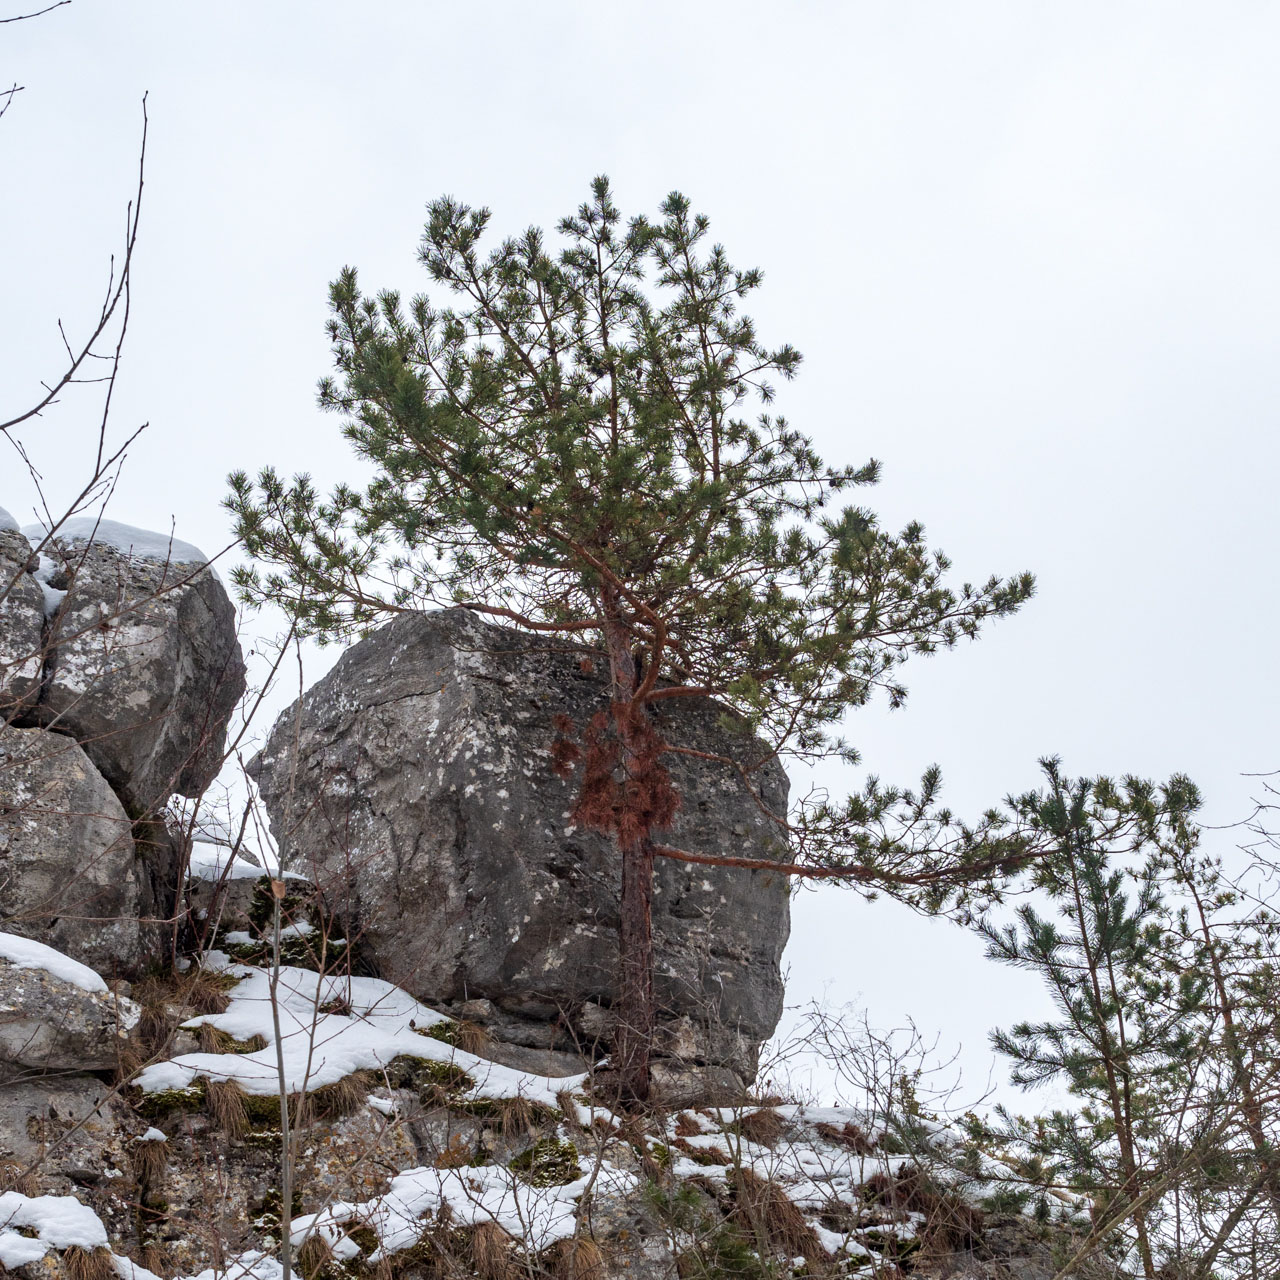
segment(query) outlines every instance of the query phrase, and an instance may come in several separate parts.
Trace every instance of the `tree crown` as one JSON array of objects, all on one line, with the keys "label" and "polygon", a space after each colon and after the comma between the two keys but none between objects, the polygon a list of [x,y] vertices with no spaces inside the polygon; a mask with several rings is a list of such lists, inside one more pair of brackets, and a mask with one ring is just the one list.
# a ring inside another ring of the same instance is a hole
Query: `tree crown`
[{"label": "tree crown", "polygon": [[883,687],[895,705],[906,695],[894,672],[903,659],[975,635],[983,619],[1015,610],[1033,591],[1029,574],[954,589],[946,585],[947,557],[928,548],[918,523],[891,535],[868,510],[833,498],[877,480],[878,464],[829,469],[805,436],[771,411],[775,379],[791,379],[802,359],[792,346],[766,347],[740,306],[763,277],[734,267],[686,198],[673,192],[653,219],[621,217],[604,178],[594,180],[590,199],[558,224],[559,249],[537,228],[481,252],[490,213],[445,197],[431,203],[418,259],[454,306],[388,291],[365,297],[350,267],[330,287],[330,330],[337,375],[320,383],[320,404],[345,416],[344,432],[375,474],[364,490],[343,484],[322,501],[307,476],[234,474],[228,503],[249,553],[265,566],[238,569],[235,579],[247,601],[281,601],[304,632],[331,639],[368,626],[388,611],[459,602],[526,627],[601,646],[607,626],[621,627],[640,661],[646,698],[675,686],[719,697],[781,749],[852,751],[826,732],[842,713]]}]

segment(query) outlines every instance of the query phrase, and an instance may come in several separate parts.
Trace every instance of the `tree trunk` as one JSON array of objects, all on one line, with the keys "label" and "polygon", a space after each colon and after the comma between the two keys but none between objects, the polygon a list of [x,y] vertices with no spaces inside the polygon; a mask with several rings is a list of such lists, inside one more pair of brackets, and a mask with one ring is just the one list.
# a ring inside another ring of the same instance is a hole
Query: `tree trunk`
[{"label": "tree trunk", "polygon": [[651,909],[653,885],[653,857],[650,840],[644,838],[627,845],[619,844],[622,860],[622,888],[620,906],[620,950],[621,988],[614,1052],[621,1102],[626,1107],[642,1106],[648,1101],[650,1084],[650,1060],[655,1018],[653,987],[653,942]]},{"label": "tree trunk", "polygon": [[[651,1054],[655,1017],[653,990],[654,954],[652,928],[653,863],[652,844],[647,830],[637,830],[624,811],[617,815],[619,827],[614,833],[622,864],[619,931],[620,957],[620,988],[613,1056],[619,1087],[619,1103],[628,1108],[644,1107],[649,1095]],[[604,593],[605,637],[610,657],[614,725],[620,739],[620,779],[623,797],[631,795],[638,778],[637,760],[644,746],[637,739],[634,699],[640,682],[629,629],[620,618],[616,596]]]}]

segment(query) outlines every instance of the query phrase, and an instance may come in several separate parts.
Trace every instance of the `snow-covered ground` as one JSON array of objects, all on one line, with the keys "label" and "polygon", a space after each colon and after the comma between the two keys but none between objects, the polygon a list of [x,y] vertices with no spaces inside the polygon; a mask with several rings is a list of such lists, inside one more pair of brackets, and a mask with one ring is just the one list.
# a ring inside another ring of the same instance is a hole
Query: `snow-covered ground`
[{"label": "snow-covered ground", "polygon": [[[404,1056],[459,1068],[470,1080],[456,1085],[460,1102],[523,1098],[558,1118],[565,1104],[576,1111],[556,1127],[558,1152],[568,1153],[549,1186],[515,1171],[514,1162],[406,1169],[395,1175],[386,1191],[360,1203],[337,1202],[289,1223],[294,1244],[320,1234],[340,1261],[362,1254],[371,1262],[414,1246],[443,1212],[458,1227],[494,1222],[532,1255],[579,1230],[583,1195],[625,1199],[642,1189],[629,1143],[639,1140],[676,1181],[697,1178],[700,1185],[729,1184],[748,1173],[783,1190],[827,1254],[844,1259],[844,1276],[860,1275],[881,1262],[878,1241],[910,1242],[925,1222],[921,1213],[879,1210],[865,1192],[869,1180],[893,1178],[903,1159],[882,1128],[853,1108],[786,1105],[766,1108],[774,1136],[749,1137],[752,1107],[684,1111],[626,1141],[583,1154],[568,1139],[604,1121],[604,1133],[613,1132],[613,1116],[586,1103],[587,1076],[547,1077],[516,1070],[456,1047],[428,1032],[453,1022],[389,983],[369,977],[329,976],[282,965],[275,991],[285,1092],[316,1090],[360,1071],[376,1072]],[[187,1028],[208,1024],[243,1042],[260,1036],[266,1047],[252,1053],[188,1053],[146,1067],[133,1082],[145,1092],[187,1089],[196,1079],[236,1082],[247,1094],[277,1097],[281,1090],[270,971],[233,962],[216,950],[203,957],[204,966],[236,980],[225,1012],[190,1018]],[[109,1249],[108,1233],[94,1211],[73,1196],[27,1196],[13,1190],[0,1196],[0,1265],[9,1269],[41,1261],[52,1249]],[[0,933],[0,955],[14,964],[42,967],[90,990],[107,990],[100,975],[42,944]],[[283,1271],[274,1257],[254,1249],[190,1280],[280,1280]],[[966,1176],[964,1195],[977,1196],[997,1188],[1003,1168],[990,1161],[990,1169]],[[158,1280],[151,1271],[111,1252],[121,1280]],[[370,1093],[366,1102],[392,1125],[398,1121],[397,1099]],[[942,1155],[953,1140],[942,1126],[925,1124]],[[167,1142],[163,1129],[152,1126],[136,1142]],[[357,1227],[374,1233],[376,1244],[351,1238]],[[201,857],[215,860],[227,852],[211,844]]]},{"label": "snow-covered ground", "polygon": [[[518,1071],[454,1047],[422,1032],[431,1026],[452,1021],[421,1004],[397,986],[378,979],[355,976],[321,976],[310,970],[281,966],[277,991],[286,1090],[291,1093],[319,1089],[359,1070],[380,1070],[402,1055],[453,1065],[468,1073],[475,1085],[463,1096],[476,1099],[523,1098],[555,1109],[558,1092],[580,1088],[587,1076],[545,1077]],[[275,1095],[280,1089],[269,972],[254,967],[230,963],[222,953],[213,952],[205,963],[239,979],[225,1012],[191,1019],[186,1027],[207,1023],[243,1041],[260,1035],[268,1047],[252,1053],[188,1054],[145,1068],[135,1081],[145,1092],[187,1088],[198,1077],[216,1081],[235,1081],[249,1095]],[[323,1012],[327,1009],[350,1009],[350,1013]]]}]

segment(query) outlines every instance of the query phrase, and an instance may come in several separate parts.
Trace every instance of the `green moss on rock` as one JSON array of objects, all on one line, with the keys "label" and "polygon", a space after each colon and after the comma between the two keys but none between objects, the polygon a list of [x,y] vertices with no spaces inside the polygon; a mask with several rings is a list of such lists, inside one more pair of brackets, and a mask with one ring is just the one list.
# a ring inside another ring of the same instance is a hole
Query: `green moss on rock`
[{"label": "green moss on rock", "polygon": [[510,1161],[509,1168],[530,1185],[541,1187],[566,1185],[577,1180],[582,1176],[576,1147],[571,1143],[553,1138],[543,1138]]},{"label": "green moss on rock", "polygon": [[197,1077],[187,1087],[159,1090],[148,1092],[139,1091],[133,1102],[134,1110],[144,1117],[152,1119],[159,1118],[176,1111],[193,1112],[203,1110],[206,1101],[207,1085],[203,1078]]}]

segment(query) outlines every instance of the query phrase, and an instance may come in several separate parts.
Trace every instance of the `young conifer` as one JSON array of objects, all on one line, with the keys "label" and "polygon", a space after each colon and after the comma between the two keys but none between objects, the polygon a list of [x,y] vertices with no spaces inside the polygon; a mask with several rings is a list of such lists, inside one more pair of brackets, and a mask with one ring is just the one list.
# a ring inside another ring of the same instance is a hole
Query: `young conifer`
[{"label": "young conifer", "polygon": [[1029,902],[1019,906],[1014,924],[982,923],[992,957],[1039,974],[1054,999],[1055,1016],[994,1033],[993,1045],[1011,1061],[1013,1082],[1027,1088],[1054,1082],[1065,1087],[1077,1103],[1022,1122],[1005,1115],[1004,1139],[1024,1148],[1049,1177],[1092,1201],[1095,1242],[1125,1241],[1148,1280],[1167,1275],[1261,1279],[1280,1265],[1280,1108],[1274,1038],[1277,985],[1274,867],[1255,866],[1247,889],[1229,879],[1218,862],[1199,853],[1198,794],[1186,777],[1176,776],[1161,788],[1135,778],[1069,781],[1047,760],[1048,789],[1013,801],[1024,822],[1051,835],[1052,845],[1037,862],[1031,880],[1053,909],[1048,915]]},{"label": "young conifer", "polygon": [[[605,178],[594,180],[590,199],[558,225],[559,248],[536,228],[482,252],[489,213],[446,197],[431,203],[418,259],[451,305],[389,291],[366,297],[350,267],[330,287],[335,376],[320,383],[320,405],[344,416],[344,433],[374,473],[364,490],[341,484],[323,500],[306,477],[232,475],[228,504],[254,565],[235,574],[244,599],[282,603],[305,634],[337,639],[394,612],[457,603],[529,631],[559,635],[593,647],[607,660],[611,706],[595,725],[575,727],[585,748],[576,820],[611,834],[622,853],[620,1043],[614,1048],[625,1097],[645,1098],[653,1007],[649,909],[654,857],[780,868],[670,848],[658,838],[680,803],[664,760],[676,747],[658,738],[648,712],[662,699],[715,697],[780,753],[856,755],[832,731],[845,712],[883,689],[895,705],[906,695],[895,674],[904,659],[974,636],[985,620],[1015,611],[1033,592],[1029,574],[954,589],[946,584],[947,558],[927,548],[920,524],[893,535],[846,495],[877,480],[878,464],[829,468],[806,436],[771,411],[775,380],[793,378],[802,358],[792,346],[767,347],[741,308],[762,273],[735,268],[682,194],[669,195],[655,220],[621,217]],[[870,785],[847,802],[776,817],[794,855],[785,872],[858,880],[938,901],[949,887],[1002,872],[1024,849],[991,816],[970,830],[936,807],[937,773],[929,773],[919,795]]]}]

